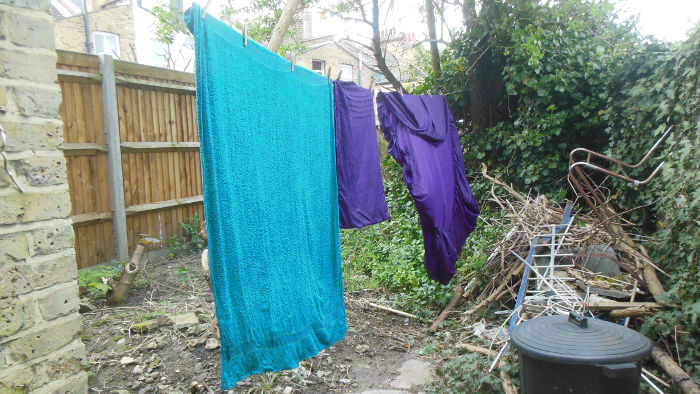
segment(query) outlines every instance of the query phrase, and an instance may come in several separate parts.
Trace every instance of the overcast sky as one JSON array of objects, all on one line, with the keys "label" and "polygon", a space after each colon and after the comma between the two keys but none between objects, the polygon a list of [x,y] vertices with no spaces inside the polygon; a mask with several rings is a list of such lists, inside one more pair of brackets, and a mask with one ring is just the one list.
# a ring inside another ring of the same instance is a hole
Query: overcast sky
[{"label": "overcast sky", "polygon": [[[674,41],[686,39],[689,30],[700,21],[700,0],[615,0],[623,16],[640,15],[639,30],[644,35],[652,35],[659,39],[667,41]],[[387,27],[396,27],[398,31],[422,33],[426,30],[419,8],[423,1],[415,0],[394,0],[394,10],[383,25]],[[342,36],[345,30],[358,30],[356,25],[335,21],[326,25],[326,29]],[[211,0],[210,10],[213,15],[218,16],[222,5],[228,0]],[[446,16],[448,20],[455,18],[454,23],[459,23],[460,12],[453,12]],[[193,0],[184,0],[185,7],[189,6]],[[204,5],[207,0],[199,0],[200,5]],[[380,2],[387,3],[386,0]]]}]

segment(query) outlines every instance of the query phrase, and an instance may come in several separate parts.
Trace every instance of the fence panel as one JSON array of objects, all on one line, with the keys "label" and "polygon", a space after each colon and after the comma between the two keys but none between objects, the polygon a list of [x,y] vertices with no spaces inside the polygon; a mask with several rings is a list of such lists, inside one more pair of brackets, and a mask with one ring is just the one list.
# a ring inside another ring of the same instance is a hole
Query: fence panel
[{"label": "fence panel", "polygon": [[[126,235],[130,254],[141,237],[148,236],[161,239],[164,247],[169,236],[178,232],[178,223],[186,221],[196,213],[203,218],[201,174],[197,133],[193,74],[118,61],[114,61],[120,141],[121,165],[123,174],[124,200],[127,222]],[[62,93],[61,116],[64,123],[64,151],[66,156],[72,207],[72,218],[76,237],[75,246],[78,264],[80,268],[115,258],[115,235],[112,228],[107,169],[107,147],[105,143],[99,64],[98,56],[59,51],[57,65]]]}]

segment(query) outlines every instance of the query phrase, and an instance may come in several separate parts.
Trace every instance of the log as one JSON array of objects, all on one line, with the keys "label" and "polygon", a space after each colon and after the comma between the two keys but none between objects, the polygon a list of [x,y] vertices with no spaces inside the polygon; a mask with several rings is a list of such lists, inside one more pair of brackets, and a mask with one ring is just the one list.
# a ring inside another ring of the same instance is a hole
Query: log
[{"label": "log", "polygon": [[466,316],[470,316],[489,303],[499,299],[509,291],[506,287],[510,282],[510,278],[519,274],[524,269],[524,264],[520,264],[513,268],[500,285],[494,290],[491,293],[488,297],[480,302],[469,310],[463,313]]},{"label": "log", "polygon": [[460,284],[455,287],[455,294],[453,298],[443,311],[441,313],[436,320],[429,329],[430,332],[436,332],[439,330],[439,326],[449,315],[449,314],[457,305],[462,299],[462,296],[464,289]]},{"label": "log", "polygon": [[369,302],[367,304],[378,309],[386,311],[402,316],[415,319],[419,319],[419,317],[415,315],[388,307],[383,306]]},{"label": "log", "polygon": [[501,379],[502,387],[505,394],[518,394],[517,388],[514,386],[509,375],[508,374],[503,368],[499,368],[499,375]]},{"label": "log", "polygon": [[652,357],[658,366],[662,368],[672,379],[675,384],[680,387],[683,393],[690,394],[700,394],[700,388],[688,374],[677,364],[673,360],[664,350],[657,345],[654,345],[652,352]]},{"label": "log", "polygon": [[141,268],[140,263],[145,251],[145,245],[141,243],[137,244],[131,259],[129,263],[124,266],[124,272],[116,286],[114,286],[113,292],[108,301],[108,305],[119,305],[125,301],[129,294],[135,278]]},{"label": "log", "polygon": [[649,316],[657,312],[655,309],[646,307],[628,307],[630,308],[619,309],[610,311],[609,316],[612,318],[637,317],[642,317]]},{"label": "log", "polygon": [[609,311],[621,309],[634,308],[642,308],[657,309],[662,308],[666,305],[656,302],[623,302],[592,299],[588,304],[588,308],[594,310],[609,310]]},{"label": "log", "polygon": [[473,352],[480,353],[489,357],[495,357],[497,353],[498,352],[483,347],[471,344],[465,343],[460,343],[455,346],[458,349],[462,349],[467,350]]}]

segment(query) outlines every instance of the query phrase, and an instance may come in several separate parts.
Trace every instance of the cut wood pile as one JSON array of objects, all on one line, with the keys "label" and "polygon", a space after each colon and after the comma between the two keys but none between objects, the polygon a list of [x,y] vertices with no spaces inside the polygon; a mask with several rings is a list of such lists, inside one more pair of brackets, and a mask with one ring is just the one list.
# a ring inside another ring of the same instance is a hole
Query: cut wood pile
[{"label": "cut wood pile", "polygon": [[[475,270],[456,287],[455,296],[431,327],[431,332],[436,332],[451,312],[459,312],[464,323],[479,315],[484,315],[485,308],[495,302],[500,303],[500,310],[492,314],[490,308],[486,320],[492,320],[492,335],[481,335],[490,345],[489,353],[494,360],[492,366],[500,365],[498,349],[506,349],[509,321],[514,314],[517,322],[546,314],[567,313],[567,309],[617,322],[624,318],[624,326],[639,327],[645,318],[664,308],[677,307],[653,298],[664,291],[655,272],[661,272],[651,260],[642,246],[636,244],[624,229],[621,217],[607,207],[608,223],[602,223],[597,216],[579,211],[573,213],[573,218],[561,238],[551,237],[551,243],[531,248],[532,241],[561,225],[566,208],[549,200],[544,195],[534,196],[521,194],[498,179],[490,176],[484,166],[482,175],[492,182],[491,198],[503,211],[502,219],[489,221],[488,225],[501,227],[505,235],[496,245],[481,269]],[[666,352],[673,354],[664,343],[655,346],[653,359],[684,392],[700,392],[697,385],[673,360]],[[531,268],[525,292],[518,297],[526,265]],[[469,350],[474,344],[462,343],[459,347]],[[556,257],[551,257],[548,252],[556,248]],[[556,268],[548,272],[546,266],[551,263]],[[465,326],[471,329],[479,324],[483,326],[483,322]],[[462,341],[475,334],[462,335]],[[658,379],[647,371],[649,378]],[[542,284],[542,291],[536,291]]]}]

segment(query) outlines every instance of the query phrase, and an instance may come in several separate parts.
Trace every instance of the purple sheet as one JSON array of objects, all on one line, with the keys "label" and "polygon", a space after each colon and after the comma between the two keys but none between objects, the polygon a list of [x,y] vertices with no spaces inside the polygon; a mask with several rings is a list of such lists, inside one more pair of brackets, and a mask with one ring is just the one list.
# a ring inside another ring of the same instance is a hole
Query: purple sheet
[{"label": "purple sheet", "polygon": [[475,229],[480,211],[466,179],[462,152],[458,133],[444,96],[425,96],[403,95],[393,93],[378,93],[377,102],[378,113],[384,138],[389,142],[388,151],[403,168],[403,178],[415,202],[420,218],[425,250],[424,265],[429,277],[446,285],[454,275],[456,263],[467,236]]},{"label": "purple sheet", "polygon": [[372,92],[351,82],[334,81],[334,92],[336,161],[340,228],[359,228],[389,219],[380,169]]}]

